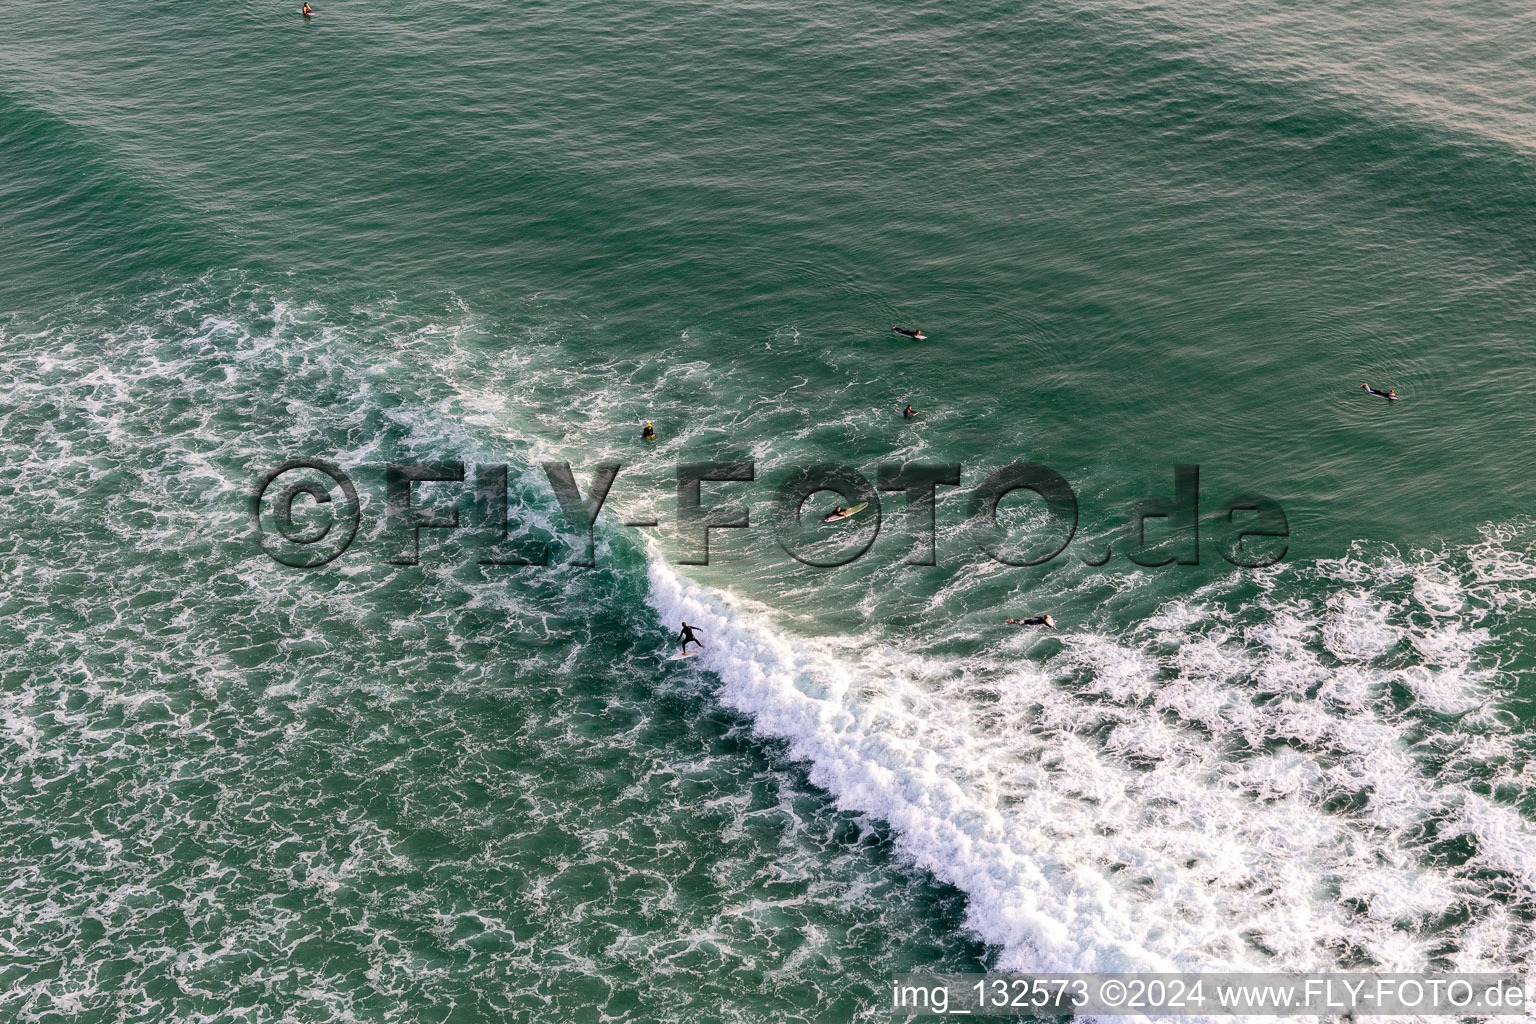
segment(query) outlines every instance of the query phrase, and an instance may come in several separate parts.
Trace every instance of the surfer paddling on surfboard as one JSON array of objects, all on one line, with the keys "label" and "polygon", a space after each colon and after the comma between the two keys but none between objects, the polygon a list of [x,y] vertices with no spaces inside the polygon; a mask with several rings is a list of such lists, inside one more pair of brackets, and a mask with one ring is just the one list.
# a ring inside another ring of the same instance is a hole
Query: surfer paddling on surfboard
[{"label": "surfer paddling on surfboard", "polygon": [[695,628],[690,626],[684,621],[677,639],[681,646],[680,653],[687,653],[687,645],[691,642],[697,645],[701,650],[704,646],[695,633]]},{"label": "surfer paddling on surfboard", "polygon": [[891,331],[915,340],[927,340],[926,336],[918,329],[905,329],[897,326],[893,326]]},{"label": "surfer paddling on surfboard", "polygon": [[1021,619],[1010,618],[1006,620],[1006,624],[1017,626],[1034,626],[1043,625],[1053,629],[1055,628],[1055,621],[1051,615],[1047,614],[1044,615]]},{"label": "surfer paddling on surfboard", "polygon": [[1392,401],[1400,400],[1400,396],[1396,396],[1395,389],[1384,391],[1372,387],[1366,383],[1362,383],[1361,387],[1370,394],[1388,399]]}]

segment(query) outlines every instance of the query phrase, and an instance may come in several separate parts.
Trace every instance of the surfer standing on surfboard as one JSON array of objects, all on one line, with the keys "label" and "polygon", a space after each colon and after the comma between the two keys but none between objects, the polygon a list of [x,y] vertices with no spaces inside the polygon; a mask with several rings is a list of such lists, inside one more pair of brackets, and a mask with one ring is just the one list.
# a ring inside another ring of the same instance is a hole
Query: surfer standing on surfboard
[{"label": "surfer standing on surfboard", "polygon": [[695,633],[694,627],[690,627],[685,621],[682,624],[678,639],[681,645],[681,652],[686,652],[688,643],[696,643],[701,650],[704,646]]}]

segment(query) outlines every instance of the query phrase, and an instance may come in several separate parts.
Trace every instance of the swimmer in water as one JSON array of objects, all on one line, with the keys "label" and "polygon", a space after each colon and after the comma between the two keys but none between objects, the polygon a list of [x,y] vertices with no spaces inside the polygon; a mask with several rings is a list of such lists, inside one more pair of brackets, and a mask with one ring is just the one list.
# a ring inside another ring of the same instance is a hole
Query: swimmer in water
[{"label": "swimmer in water", "polygon": [[1043,625],[1053,629],[1057,626],[1054,619],[1050,614],[1048,614],[1021,619],[1010,618],[1006,620],[1006,624],[1018,626],[1036,626]]},{"label": "swimmer in water", "polygon": [[642,438],[646,440],[654,440],[657,436],[650,422],[645,422],[642,432]]},{"label": "swimmer in water", "polygon": [[903,411],[903,415],[904,419],[911,419],[916,417],[916,412],[912,405],[908,404]]}]

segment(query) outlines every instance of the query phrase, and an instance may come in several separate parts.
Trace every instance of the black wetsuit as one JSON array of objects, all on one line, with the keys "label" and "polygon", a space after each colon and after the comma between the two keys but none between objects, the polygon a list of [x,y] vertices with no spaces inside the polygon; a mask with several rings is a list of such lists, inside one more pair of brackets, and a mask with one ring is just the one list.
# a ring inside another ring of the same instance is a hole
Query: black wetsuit
[{"label": "black wetsuit", "polygon": [[1009,619],[1009,624],[1020,626],[1034,626],[1047,625],[1046,616],[1042,615],[1023,619]]},{"label": "black wetsuit", "polygon": [[896,333],[915,339],[920,334],[920,330],[911,330],[894,327],[891,329]]},{"label": "black wetsuit", "polygon": [[654,431],[650,426],[643,429],[642,438],[647,440],[654,439],[656,435]]},{"label": "black wetsuit", "polygon": [[696,643],[702,650],[703,644],[695,634],[694,627],[684,625],[681,629],[678,638],[681,644],[681,650],[685,651],[689,642]]}]

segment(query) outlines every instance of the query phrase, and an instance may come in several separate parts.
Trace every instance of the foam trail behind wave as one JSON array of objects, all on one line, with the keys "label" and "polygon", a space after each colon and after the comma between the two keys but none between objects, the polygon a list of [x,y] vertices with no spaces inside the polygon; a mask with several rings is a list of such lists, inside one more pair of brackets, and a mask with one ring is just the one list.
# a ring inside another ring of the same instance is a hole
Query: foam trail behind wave
[{"label": "foam trail behind wave", "polygon": [[1536,888],[1527,853],[1536,837],[1522,815],[1531,781],[1512,767],[1526,742],[1485,710],[1505,680],[1478,660],[1489,633],[1455,618],[1488,615],[1506,599],[1477,588],[1490,555],[1484,544],[1465,574],[1446,555],[1371,562],[1360,556],[1274,574],[1256,596],[1223,595],[1215,584],[1197,603],[1169,602],[1130,636],[1067,635],[1059,653],[1039,663],[988,653],[959,662],[837,639],[808,640],[777,629],[771,608],[682,578],[652,551],[649,599],[663,622],[701,625],[706,645],[699,662],[721,678],[719,698],[811,765],[810,776],[845,807],[888,820],[912,860],[970,894],[968,924],[1001,949],[999,968],[1029,970],[1524,970],[1532,944],[1528,915]]}]

